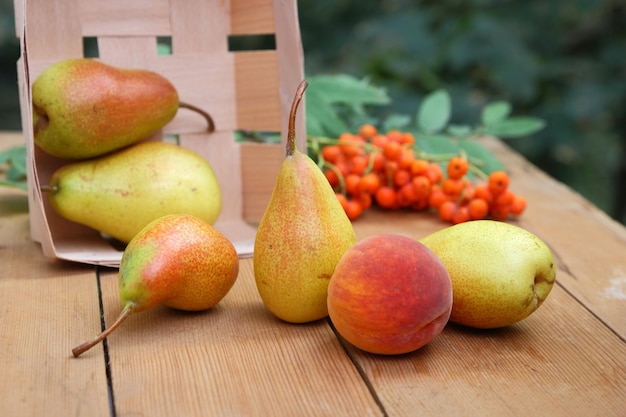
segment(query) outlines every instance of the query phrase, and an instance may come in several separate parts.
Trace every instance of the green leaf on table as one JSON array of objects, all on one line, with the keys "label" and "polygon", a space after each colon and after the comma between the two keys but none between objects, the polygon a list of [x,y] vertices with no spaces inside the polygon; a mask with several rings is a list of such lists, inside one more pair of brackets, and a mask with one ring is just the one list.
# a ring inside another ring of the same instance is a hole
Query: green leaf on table
[{"label": "green leaf on table", "polygon": [[500,101],[489,104],[483,108],[481,115],[481,121],[485,126],[500,122],[507,118],[511,112],[511,107],[510,103],[504,101]]},{"label": "green leaf on table", "polygon": [[545,127],[545,122],[539,118],[533,117],[512,117],[484,126],[484,133],[504,139],[522,137],[538,132]]},{"label": "green leaf on table", "polygon": [[451,114],[451,99],[449,93],[444,90],[438,90],[426,96],[418,110],[417,117],[417,127],[422,131],[433,133],[441,131],[448,124]]},{"label": "green leaf on table", "polygon": [[27,189],[26,178],[26,149],[23,145],[17,147],[13,147],[0,152],[0,179],[0,186],[5,186],[19,188],[25,190]]}]

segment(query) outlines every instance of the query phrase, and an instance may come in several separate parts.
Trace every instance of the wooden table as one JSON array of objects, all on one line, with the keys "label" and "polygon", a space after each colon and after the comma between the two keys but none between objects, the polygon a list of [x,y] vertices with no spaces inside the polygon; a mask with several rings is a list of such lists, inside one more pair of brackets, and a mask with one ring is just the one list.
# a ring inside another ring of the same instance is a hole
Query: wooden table
[{"label": "wooden table", "polygon": [[[553,180],[499,142],[487,140],[487,144],[511,170],[513,190],[525,195],[530,202],[526,213],[516,223],[539,235],[551,246],[558,260],[557,283],[544,305],[527,319],[505,329],[481,331],[449,324],[438,338],[414,353],[391,357],[368,354],[341,343],[326,320],[304,325],[291,325],[275,319],[264,307],[255,289],[251,259],[241,259],[241,272],[233,289],[215,309],[194,315],[160,307],[129,318],[104,344],[75,359],[70,348],[100,332],[101,318],[109,325],[119,312],[116,270],[62,262],[43,257],[38,245],[30,239],[26,192],[0,188],[0,371],[0,416],[510,416],[626,416],[626,230],[565,186]],[[405,233],[419,238],[444,226],[430,213],[384,213],[371,210],[355,223],[358,239],[379,232]],[[19,133],[0,136],[0,147],[22,143]]]}]

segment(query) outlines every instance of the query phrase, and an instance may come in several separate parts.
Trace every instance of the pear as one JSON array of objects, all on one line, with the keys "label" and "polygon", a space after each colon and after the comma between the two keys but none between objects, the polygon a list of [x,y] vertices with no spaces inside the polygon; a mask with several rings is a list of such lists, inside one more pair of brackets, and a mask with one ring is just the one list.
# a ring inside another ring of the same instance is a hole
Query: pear
[{"label": "pear", "polygon": [[224,236],[207,223],[191,215],[174,214],[160,217],[149,224],[129,243],[123,254],[119,269],[119,294],[122,310],[117,320],[97,337],[74,348],[71,353],[76,357],[99,343],[118,327],[130,314],[144,311],[159,305],[187,311],[200,311],[210,309],[219,303],[231,289],[237,278],[239,270],[239,260],[233,244]]},{"label": "pear", "polygon": [[170,81],[158,74],[149,70],[116,68],[93,59],[81,58],[60,61],[48,67],[37,77],[32,86],[33,127],[35,144],[47,153],[60,158],[83,159],[99,156],[145,139],[169,122],[177,113],[179,102],[177,91]]},{"label": "pear", "polygon": [[450,274],[453,290],[453,304],[450,322],[477,328],[495,328],[508,326],[524,319],[539,308],[550,293],[556,278],[556,263],[551,250],[539,237],[523,228],[503,222],[491,220],[478,220],[462,223],[442,229],[420,240],[438,256]]},{"label": "pear", "polygon": [[291,109],[286,146],[286,157],[280,167],[270,200],[259,224],[255,239],[253,261],[255,279],[258,291],[266,307],[277,317],[287,322],[301,323],[314,321],[328,316],[327,301],[328,285],[335,267],[342,256],[356,241],[354,229],[322,171],[308,155],[297,150],[295,142],[295,116],[298,105],[308,84],[304,79],[298,87]]},{"label": "pear", "polygon": [[154,219],[167,214],[184,213],[194,215],[213,225],[221,211],[221,192],[213,170],[209,163],[198,154],[188,149],[169,143],[148,141],[137,144],[98,158],[74,162],[63,166],[53,173],[46,190],[51,207],[64,218],[87,226],[127,243],[144,227]]}]

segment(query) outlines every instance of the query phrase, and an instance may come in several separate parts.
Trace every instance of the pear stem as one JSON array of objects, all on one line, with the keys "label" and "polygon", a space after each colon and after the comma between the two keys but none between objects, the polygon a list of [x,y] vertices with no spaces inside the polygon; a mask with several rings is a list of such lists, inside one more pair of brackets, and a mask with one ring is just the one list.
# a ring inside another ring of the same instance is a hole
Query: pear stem
[{"label": "pear stem", "polygon": [[302,80],[298,86],[295,95],[290,112],[289,116],[288,125],[287,140],[286,149],[286,156],[288,157],[293,155],[296,149],[295,136],[295,126],[296,112],[299,104],[303,96],[304,92],[308,85],[308,83],[306,80]]},{"label": "pear stem", "polygon": [[116,321],[107,329],[106,329],[96,337],[93,339],[80,345],[79,345],[72,349],[72,353],[74,357],[78,357],[80,355],[93,347],[99,343],[103,340],[115,330],[135,309],[135,303],[127,303],[124,307]]},{"label": "pear stem", "polygon": [[60,188],[56,185],[47,185],[43,184],[45,185],[40,185],[40,191],[45,192],[57,192],[59,189]]},{"label": "pear stem", "polygon": [[198,113],[204,117],[207,122],[208,126],[208,132],[211,133],[215,131],[215,125],[212,116],[207,112],[196,106],[189,103],[183,102],[179,102],[179,108],[183,108],[191,110]]}]

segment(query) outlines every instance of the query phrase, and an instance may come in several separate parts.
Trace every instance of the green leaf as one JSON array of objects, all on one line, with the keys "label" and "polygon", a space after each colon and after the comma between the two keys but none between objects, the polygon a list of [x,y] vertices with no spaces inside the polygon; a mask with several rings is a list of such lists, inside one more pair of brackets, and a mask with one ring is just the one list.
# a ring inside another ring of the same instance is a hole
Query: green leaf
[{"label": "green leaf", "polygon": [[307,134],[314,136],[337,136],[344,132],[348,131],[348,127],[340,117],[337,112],[326,100],[322,91],[314,89],[307,89],[306,96],[306,116]]},{"label": "green leaf", "polygon": [[399,114],[392,114],[386,118],[382,126],[382,131],[385,132],[395,129],[402,130],[407,128],[411,122],[411,117],[407,115]]},{"label": "green leaf", "polygon": [[451,101],[450,96],[446,90],[438,90],[425,97],[425,98],[418,110],[417,119],[418,128],[426,132],[430,132],[432,133],[441,131],[447,124],[450,118],[451,112]]},{"label": "green leaf", "polygon": [[510,103],[504,101],[500,101],[489,104],[483,108],[481,115],[481,120],[484,125],[490,125],[501,121],[505,119],[510,115],[511,111],[511,107]]},{"label": "green leaf", "polygon": [[449,125],[447,129],[446,128],[447,133],[457,137],[462,137],[467,136],[473,133],[473,132],[472,128],[468,125]]},{"label": "green leaf", "polygon": [[467,139],[459,141],[459,148],[464,150],[472,162],[474,164],[478,166],[480,170],[487,174],[491,173],[491,172],[505,169],[501,162],[497,159],[493,153],[478,142],[474,140]]},{"label": "green leaf", "polygon": [[307,89],[307,95],[311,90],[315,90],[323,97],[326,103],[345,103],[351,106],[374,105],[384,105],[389,104],[391,100],[384,88],[374,86],[365,80],[360,80],[352,76],[345,74],[337,75],[319,75],[308,78],[309,86]]},{"label": "green leaf", "polygon": [[415,138],[415,144],[414,146],[418,151],[430,154],[458,154],[458,141],[452,140],[449,136],[442,134],[422,134],[418,133],[414,134]]},{"label": "green leaf", "polygon": [[306,91],[307,133],[314,136],[336,136],[349,130],[348,122],[351,118],[353,122],[359,123],[366,118],[367,112],[364,106],[389,104],[390,100],[385,89],[372,86],[366,81],[344,74],[338,75],[319,75],[308,78],[309,86]]},{"label": "green leaf", "polygon": [[0,174],[4,174],[6,181],[1,181],[0,185],[15,187],[25,189],[26,185],[26,150],[25,146],[19,146],[17,147],[13,147],[0,152]]},{"label": "green leaf", "polygon": [[514,138],[526,136],[537,132],[545,127],[545,122],[539,118],[533,117],[511,117],[498,122],[487,125],[484,129],[484,133],[492,135],[503,139],[510,138]]}]

